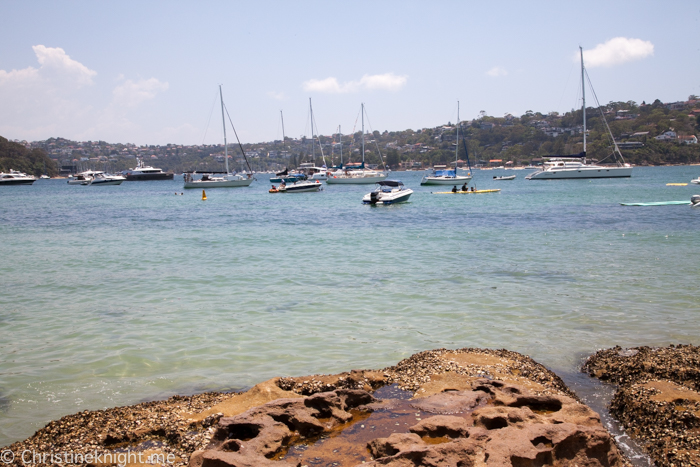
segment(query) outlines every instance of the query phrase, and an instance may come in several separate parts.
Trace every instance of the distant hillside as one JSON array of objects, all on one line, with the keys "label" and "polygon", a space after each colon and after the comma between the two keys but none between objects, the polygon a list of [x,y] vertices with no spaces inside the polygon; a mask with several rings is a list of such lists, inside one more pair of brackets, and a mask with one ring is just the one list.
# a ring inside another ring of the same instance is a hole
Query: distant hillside
[{"label": "distant hillside", "polygon": [[59,173],[54,161],[50,159],[44,150],[39,148],[29,149],[23,145],[18,143],[12,142],[0,135],[0,172],[7,172],[14,170],[37,176],[37,177],[45,173],[50,176],[55,176]]},{"label": "distant hillside", "polygon": [[[626,161],[635,165],[655,165],[700,163],[700,144],[696,143],[700,130],[700,100],[691,95],[687,101],[668,103],[611,102],[601,108],[587,108],[587,155],[590,161],[611,162],[612,142],[605,127],[606,120]],[[555,112],[544,113],[528,111],[522,116],[492,117],[483,112],[478,119],[462,122],[459,145],[459,159],[466,160],[462,137],[466,143],[472,165],[523,165],[541,162],[543,156],[581,153],[583,139],[582,112],[579,108],[561,115]],[[44,158],[27,156],[39,149],[47,152],[65,172],[92,169],[119,171],[135,166],[137,157],[157,167],[176,172],[196,170],[200,172],[223,170],[224,152],[223,145],[179,145],[147,146],[99,141],[76,142],[60,138],[51,138],[45,141],[22,143],[30,149],[3,139],[2,148],[12,144],[16,155],[10,164],[3,158],[0,167],[24,170],[36,174],[43,170]],[[434,128],[397,131],[374,131],[365,135],[366,163],[371,164],[385,164],[394,170],[402,168],[424,168],[455,161],[456,125],[449,122]],[[361,132],[342,135],[337,134],[322,136],[312,145],[310,139],[304,137],[243,145],[253,171],[266,171],[297,167],[302,162],[332,165],[339,164],[341,149],[344,163],[361,161]],[[237,146],[229,145],[230,167],[245,171],[247,167]],[[54,174],[55,166],[47,161],[46,171]]]}]

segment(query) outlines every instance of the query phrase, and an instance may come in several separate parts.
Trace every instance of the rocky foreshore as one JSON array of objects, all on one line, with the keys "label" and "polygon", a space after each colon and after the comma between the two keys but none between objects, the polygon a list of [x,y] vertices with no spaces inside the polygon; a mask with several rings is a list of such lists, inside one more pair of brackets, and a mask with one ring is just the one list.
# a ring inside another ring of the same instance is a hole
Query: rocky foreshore
[{"label": "rocky foreshore", "polygon": [[599,351],[584,363],[584,370],[593,376],[619,386],[610,404],[610,411],[624,426],[628,434],[640,441],[657,466],[700,466],[700,347],[689,345],[673,345],[663,348],[642,347],[625,349],[618,347]]},{"label": "rocky foreshore", "polygon": [[579,401],[558,376],[526,356],[511,351],[464,348],[456,350],[441,349],[422,352],[382,370],[357,370],[335,375],[274,378],[241,393],[208,393],[98,411],[87,411],[55,420],[26,440],[7,447],[15,458],[9,465],[44,464],[138,465],[251,466],[373,465],[378,466],[532,466],[539,465],[612,467],[629,465],[595,412]]}]

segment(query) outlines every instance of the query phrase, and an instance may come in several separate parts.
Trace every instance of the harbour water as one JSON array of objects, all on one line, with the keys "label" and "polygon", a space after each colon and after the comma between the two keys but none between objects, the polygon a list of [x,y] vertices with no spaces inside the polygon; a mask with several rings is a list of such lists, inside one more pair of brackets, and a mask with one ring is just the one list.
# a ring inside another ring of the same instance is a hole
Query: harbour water
[{"label": "harbour water", "polygon": [[[183,191],[181,176],[173,181],[126,182],[119,186],[68,186],[64,180],[39,180],[32,186],[1,187],[0,206],[0,447],[29,436],[50,420],[66,414],[203,391],[243,389],[274,376],[334,373],[360,368],[383,368],[424,349],[473,347],[505,348],[527,354],[564,377],[573,379],[583,359],[601,347],[700,343],[699,238],[700,209],[685,206],[625,207],[618,203],[685,200],[700,192],[698,185],[666,186],[670,182],[688,182],[700,174],[700,166],[636,168],[630,179],[526,181],[527,171],[474,171],[477,188],[502,188],[500,193],[477,195],[430,194],[450,187],[420,187],[421,172],[392,173],[415,191],[408,203],[391,206],[364,206],[359,200],[372,186],[332,185],[317,193],[269,194],[268,176],[261,174],[250,188],[208,190],[205,202],[200,191]],[[514,181],[492,181],[494,175],[517,174]]]}]

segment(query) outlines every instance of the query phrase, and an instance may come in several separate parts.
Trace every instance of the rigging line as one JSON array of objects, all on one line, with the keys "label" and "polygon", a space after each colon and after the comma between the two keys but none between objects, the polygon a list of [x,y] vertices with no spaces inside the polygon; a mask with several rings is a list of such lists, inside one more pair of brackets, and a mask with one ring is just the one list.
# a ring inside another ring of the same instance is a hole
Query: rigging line
[{"label": "rigging line", "polygon": [[[603,111],[591,82],[590,78],[586,70],[584,68],[584,72],[588,81],[591,90],[599,110],[604,123],[608,131],[608,135],[612,142],[614,147],[612,156],[615,156],[616,161],[619,166],[619,161],[617,161],[617,156],[621,157],[623,165],[625,162],[624,157],[623,157],[615,140],[611,130],[608,124]],[[605,160],[611,156],[609,154],[607,157],[600,161],[601,162]]]},{"label": "rigging line", "polygon": [[204,135],[202,139],[202,143],[201,144],[203,145],[207,135],[210,124],[214,109],[216,103],[217,103],[219,95],[218,92],[215,95],[210,112],[208,121],[206,126],[205,129]]},{"label": "rigging line", "polygon": [[224,103],[224,108],[227,116],[230,122],[238,143],[249,170],[249,173],[253,173],[249,163],[242,145],[233,124],[227,108],[225,104]]},{"label": "rigging line", "polygon": [[321,143],[320,138],[321,135],[319,134],[317,125],[315,119],[316,118],[312,116],[311,122],[312,126],[312,139],[313,137],[313,129],[315,126],[317,138],[324,165],[326,165],[325,157],[323,152],[323,148]]},{"label": "rigging line", "polygon": [[373,132],[373,131],[369,117],[365,109],[364,111],[367,118],[368,124],[374,138],[375,145],[379,154],[380,158],[380,159],[385,170],[386,170],[386,166],[383,159],[380,148],[379,147],[377,141],[378,138],[374,137]]}]

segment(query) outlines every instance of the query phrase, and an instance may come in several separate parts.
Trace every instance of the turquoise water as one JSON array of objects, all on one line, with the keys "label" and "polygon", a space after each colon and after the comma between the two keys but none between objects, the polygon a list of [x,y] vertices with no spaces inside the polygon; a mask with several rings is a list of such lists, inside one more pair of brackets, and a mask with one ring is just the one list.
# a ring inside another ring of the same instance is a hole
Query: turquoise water
[{"label": "turquoise water", "polygon": [[[687,200],[700,186],[668,187],[667,182],[688,182],[700,174],[697,167],[636,168],[631,179],[539,181],[523,180],[528,171],[475,171],[477,188],[502,188],[502,193],[458,196],[430,194],[443,188],[418,186],[422,172],[394,173],[415,191],[408,204],[368,207],[359,202],[370,186],[330,185],[321,193],[269,194],[265,174],[248,189],[208,189],[206,202],[198,191],[183,192],[182,181],[134,182],[102,187],[69,186],[62,180],[41,180],[28,187],[1,187],[0,205],[0,446],[25,438],[52,419],[81,410],[105,408],[197,391],[245,388],[274,376],[340,372],[358,368],[382,368],[423,349],[471,347],[505,348],[525,353],[561,374],[573,374],[584,357],[603,347],[700,343],[699,245],[700,210],[684,206],[624,207],[618,203]],[[517,180],[493,182],[492,176],[517,173]]]}]

